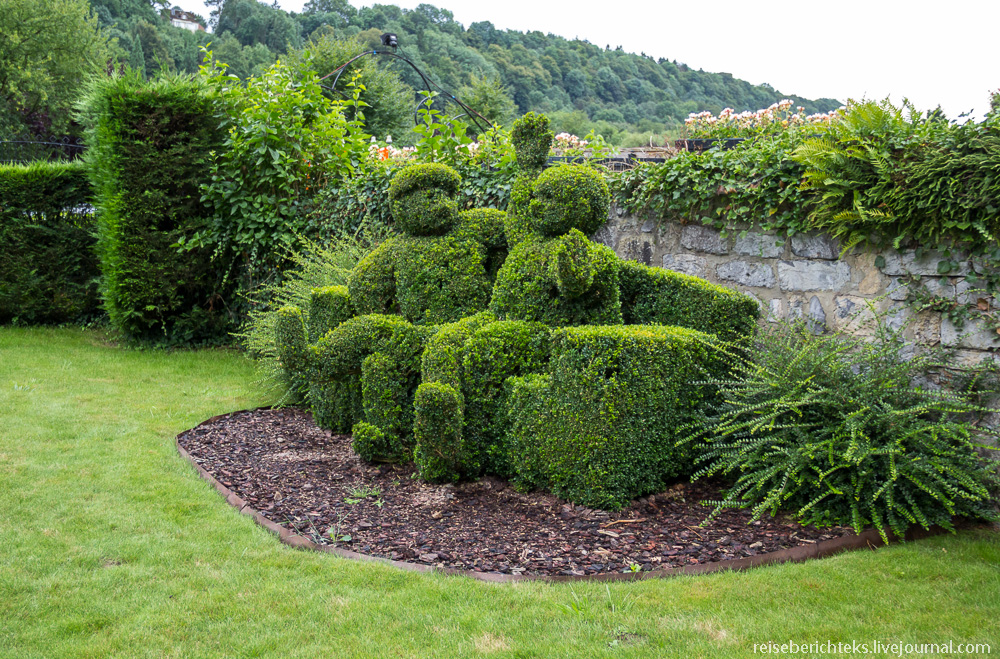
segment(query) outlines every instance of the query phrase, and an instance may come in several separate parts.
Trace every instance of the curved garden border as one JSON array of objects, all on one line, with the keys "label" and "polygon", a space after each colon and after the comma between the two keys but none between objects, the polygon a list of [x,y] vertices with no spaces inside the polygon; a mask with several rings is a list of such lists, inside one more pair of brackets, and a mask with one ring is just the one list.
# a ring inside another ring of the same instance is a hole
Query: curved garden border
[{"label": "curved garden border", "polygon": [[[387,564],[402,569],[417,572],[433,572],[470,577],[484,582],[507,583],[521,581],[630,581],[686,575],[697,575],[725,571],[740,571],[755,567],[788,562],[798,562],[835,555],[842,552],[863,549],[877,549],[885,544],[875,529],[868,529],[857,535],[845,536],[750,557],[699,564],[676,568],[667,568],[631,573],[610,573],[590,575],[539,575],[487,573],[399,561],[360,553],[333,546],[321,545],[268,519],[199,465],[179,443],[180,433],[175,438],[175,446],[179,454],[195,468],[202,478],[212,484],[231,506],[277,536],[281,542],[291,547],[325,552],[349,559]],[[918,527],[906,532],[905,541],[915,540],[943,533],[942,529],[934,527],[926,531]],[[241,410],[212,417],[198,424],[195,428],[217,421],[236,413],[255,410]]]}]

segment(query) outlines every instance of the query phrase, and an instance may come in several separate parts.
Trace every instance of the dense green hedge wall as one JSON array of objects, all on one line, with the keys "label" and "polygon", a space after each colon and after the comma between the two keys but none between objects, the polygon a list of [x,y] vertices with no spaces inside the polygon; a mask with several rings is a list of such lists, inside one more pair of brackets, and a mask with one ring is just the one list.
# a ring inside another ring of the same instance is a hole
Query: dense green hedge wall
[{"label": "dense green hedge wall", "polygon": [[693,460],[683,451],[674,447],[678,432],[706,392],[705,388],[689,386],[711,359],[705,344],[712,337],[693,330],[659,326],[582,327],[554,330],[549,375],[512,380],[510,453],[517,479],[525,485],[543,488],[559,496],[583,505],[605,509],[619,508],[638,496],[663,490],[672,480],[690,474]]},{"label": "dense green hedge wall", "polygon": [[0,323],[15,322],[21,324],[54,323],[81,320],[96,313],[98,304],[96,279],[98,275],[90,186],[82,163],[38,163],[30,165],[0,165]]},{"label": "dense green hedge wall", "polygon": [[725,340],[734,340],[752,335],[760,310],[758,303],[748,296],[727,288],[713,284],[699,278],[659,268],[651,268],[633,261],[622,261],[618,272],[623,320],[628,325],[658,324],[685,327],[716,335]]},{"label": "dense green hedge wall", "polygon": [[98,211],[99,255],[103,277],[102,292],[111,325],[130,341],[176,344],[225,341],[233,318],[227,307],[234,302],[217,274],[226,270],[212,260],[211,247],[182,251],[177,246],[204,224],[207,213],[199,191],[208,158],[222,137],[208,92],[195,80],[171,77],[148,82],[133,74],[95,79],[81,105],[88,140],[87,163],[95,188]]}]

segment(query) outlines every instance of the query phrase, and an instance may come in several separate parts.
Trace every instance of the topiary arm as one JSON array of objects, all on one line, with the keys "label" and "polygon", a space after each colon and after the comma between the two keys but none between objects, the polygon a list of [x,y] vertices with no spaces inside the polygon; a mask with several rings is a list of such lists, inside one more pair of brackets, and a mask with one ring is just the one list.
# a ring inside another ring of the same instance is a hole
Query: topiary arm
[{"label": "topiary arm", "polygon": [[356,312],[361,315],[372,314],[399,314],[399,307],[396,292],[395,267],[399,243],[398,239],[388,239],[360,261],[351,273],[348,284],[349,297]]},{"label": "topiary arm", "polygon": [[556,282],[560,293],[567,298],[574,298],[582,296],[590,289],[594,281],[595,269],[595,256],[592,252],[590,240],[578,230],[574,229],[552,242],[553,258],[551,264],[551,276]]},{"label": "topiary arm", "polygon": [[355,315],[354,309],[351,303],[348,288],[344,286],[329,286],[325,287],[312,289],[310,299],[308,330],[309,339],[312,344],[317,341],[329,331]]}]

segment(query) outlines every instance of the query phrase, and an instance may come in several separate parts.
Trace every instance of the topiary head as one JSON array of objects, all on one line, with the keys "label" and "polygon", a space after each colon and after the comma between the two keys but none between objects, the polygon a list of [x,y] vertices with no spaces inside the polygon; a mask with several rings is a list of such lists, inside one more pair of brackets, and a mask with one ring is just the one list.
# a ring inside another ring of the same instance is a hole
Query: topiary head
[{"label": "topiary head", "polygon": [[409,166],[398,173],[389,186],[389,194],[393,216],[398,227],[407,234],[418,236],[441,235],[448,232],[458,221],[458,209],[454,197],[457,192],[461,178],[455,170],[443,164],[427,163]]},{"label": "topiary head", "polygon": [[535,182],[529,209],[529,214],[535,230],[545,236],[560,236],[575,228],[588,236],[592,235],[606,222],[610,203],[610,193],[604,180],[595,170],[577,165],[565,165],[551,168],[543,172]]},{"label": "topiary head", "polygon": [[529,112],[514,123],[511,133],[511,138],[519,168],[524,171],[541,169],[545,164],[554,134],[549,128],[549,119],[543,114]]}]

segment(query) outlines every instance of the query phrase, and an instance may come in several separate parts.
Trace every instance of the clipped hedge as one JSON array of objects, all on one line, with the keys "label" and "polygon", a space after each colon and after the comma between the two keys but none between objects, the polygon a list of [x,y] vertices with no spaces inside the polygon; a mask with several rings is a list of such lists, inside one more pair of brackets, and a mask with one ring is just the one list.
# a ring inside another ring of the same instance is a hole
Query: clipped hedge
[{"label": "clipped hedge", "polygon": [[83,163],[74,162],[0,166],[0,323],[39,324],[82,320],[96,313],[98,305],[97,286],[98,269],[95,251],[94,220],[90,200],[92,193]]},{"label": "clipped hedge", "polygon": [[396,222],[410,233],[385,242],[363,260],[352,273],[349,282],[350,297],[358,313],[398,313],[411,322],[426,325],[453,322],[483,310],[489,303],[495,273],[507,254],[501,212],[488,209],[471,210],[459,213],[451,196],[461,179],[453,169],[439,163],[410,166],[397,175],[391,187]]},{"label": "clipped hedge", "polygon": [[752,335],[760,312],[759,304],[748,296],[728,288],[716,285],[699,278],[659,268],[653,268],[631,261],[621,261],[619,272],[619,278],[622,314],[625,324],[632,325],[658,324],[685,327],[716,335],[725,340],[734,340]]},{"label": "clipped hedge", "polygon": [[232,319],[229,290],[218,274],[226,269],[212,261],[212,246],[182,250],[178,246],[206,223],[209,212],[200,200],[199,185],[205,177],[207,160],[222,138],[209,94],[196,79],[166,78],[146,82],[134,73],[94,79],[81,105],[89,147],[85,155],[96,193],[100,265],[103,276],[102,293],[112,327],[130,341],[179,344],[227,341]]},{"label": "clipped hedge", "polygon": [[711,336],[689,329],[659,326],[582,327],[554,330],[549,375],[512,379],[510,452],[517,479],[524,485],[543,488],[561,497],[583,505],[605,509],[618,509],[636,497],[663,490],[672,480],[690,474],[692,458],[674,446],[678,431],[706,393],[705,388],[688,386],[690,381],[699,377],[706,366],[711,370],[711,355],[706,346]]},{"label": "clipped hedge", "polygon": [[[514,247],[498,274],[489,309],[502,319],[539,322],[552,326],[595,324],[621,324],[618,277],[619,259],[610,248],[591,242],[577,232],[557,239],[534,238],[524,240]],[[575,255],[575,267],[569,268],[566,259]],[[578,283],[581,277],[589,281],[589,285]],[[564,262],[560,268],[560,258]]]}]

